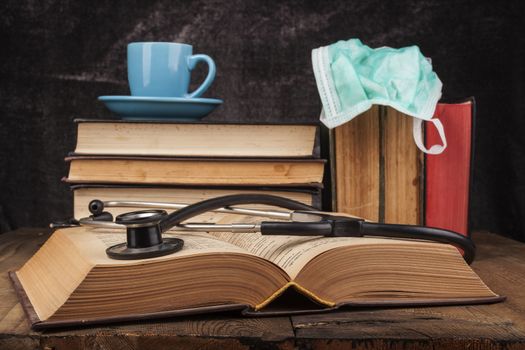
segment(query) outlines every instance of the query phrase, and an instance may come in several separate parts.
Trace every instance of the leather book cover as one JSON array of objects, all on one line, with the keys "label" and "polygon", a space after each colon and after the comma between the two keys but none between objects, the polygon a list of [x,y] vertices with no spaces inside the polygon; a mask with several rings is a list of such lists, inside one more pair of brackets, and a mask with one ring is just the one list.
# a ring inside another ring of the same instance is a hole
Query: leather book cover
[{"label": "leather book cover", "polygon": [[[448,145],[442,154],[436,155],[426,155],[425,194],[425,224],[429,226],[451,230],[465,235],[469,234],[468,214],[469,208],[469,196],[472,171],[475,107],[474,97],[457,103],[439,103],[434,114],[442,121]],[[440,139],[435,129],[430,127],[426,129],[426,140],[427,146],[438,143]]]},{"label": "leather book cover", "polygon": [[[140,184],[112,184],[80,183],[77,183],[69,185],[71,190],[82,188],[171,188],[194,189],[212,189],[231,190],[248,189],[244,186],[215,186],[211,187],[203,185],[166,185],[160,184],[156,185]],[[319,195],[321,189],[317,188],[313,188],[309,186],[301,187],[295,187],[283,186],[278,188],[279,191],[286,192],[293,192],[308,193],[314,195]],[[276,190],[273,186],[254,186],[252,190],[269,191]]]},{"label": "leather book cover", "polygon": [[[309,188],[314,191],[318,190],[322,190],[324,187],[323,183],[314,182],[314,183],[281,184],[274,184],[266,186],[267,185],[247,184],[246,185],[240,184],[235,187],[237,188],[249,188],[265,190],[287,190],[291,188],[298,188],[302,190]],[[188,185],[180,184],[175,185],[165,184],[130,184],[122,183],[117,185],[135,187],[139,187],[160,186],[158,187],[184,186],[188,188],[198,187],[205,188],[223,188],[228,186],[219,185],[215,184],[192,184]],[[61,177],[61,181],[70,185],[71,187],[76,186],[96,185],[99,186],[115,186],[111,182],[103,183],[71,182],[67,176]]]},{"label": "leather book cover", "polygon": [[67,163],[73,160],[91,159],[96,160],[98,159],[103,160],[141,160],[164,161],[176,160],[187,161],[201,161],[234,162],[250,163],[255,162],[296,163],[326,163],[326,159],[300,158],[242,158],[220,157],[182,157],[160,156],[146,156],[116,155],[78,155],[72,152],[64,159]]},{"label": "leather book cover", "polygon": [[279,303],[272,303],[263,310],[257,311],[245,304],[234,304],[183,309],[178,310],[138,314],[131,314],[123,316],[87,319],[78,319],[55,321],[43,321],[39,319],[15,272],[9,272],[9,276],[32,329],[40,330],[88,325],[97,325],[117,323],[122,322],[154,320],[193,315],[204,315],[221,312],[238,312],[241,316],[252,317],[275,316],[286,316],[302,314],[325,313],[343,308],[396,307],[462,305],[495,303],[505,300],[505,297],[500,296],[485,298],[467,298],[443,300],[430,299],[413,302],[396,301],[374,302],[348,302],[339,304],[333,307],[322,307],[312,302],[304,302],[305,297],[302,297],[303,303],[290,302],[290,297],[296,297],[291,295],[279,300]]}]

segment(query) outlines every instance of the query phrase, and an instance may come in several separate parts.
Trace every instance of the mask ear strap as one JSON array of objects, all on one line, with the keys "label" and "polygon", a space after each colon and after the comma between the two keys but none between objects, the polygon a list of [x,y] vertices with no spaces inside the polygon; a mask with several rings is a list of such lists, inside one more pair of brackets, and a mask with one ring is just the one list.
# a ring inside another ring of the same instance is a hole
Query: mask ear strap
[{"label": "mask ear strap", "polygon": [[413,137],[416,144],[418,148],[422,151],[427,154],[435,155],[440,154],[445,150],[447,146],[447,142],[444,129],[442,124],[439,119],[435,118],[429,120],[435,127],[439,135],[441,140],[441,144],[432,145],[428,150],[425,146],[423,142],[422,131],[423,120],[418,118],[413,118]]}]

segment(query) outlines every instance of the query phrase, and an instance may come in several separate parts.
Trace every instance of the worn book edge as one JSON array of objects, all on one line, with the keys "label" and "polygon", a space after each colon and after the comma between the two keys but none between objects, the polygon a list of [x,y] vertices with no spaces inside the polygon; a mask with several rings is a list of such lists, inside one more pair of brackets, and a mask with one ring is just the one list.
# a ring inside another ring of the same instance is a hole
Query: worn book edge
[{"label": "worn book edge", "polygon": [[[275,184],[263,185],[256,183],[236,184],[235,187],[240,188],[257,188],[262,186],[266,189],[273,189],[278,190],[281,188],[286,188],[295,187],[302,188],[323,189],[323,183],[312,182],[314,183],[293,183]],[[122,185],[135,186],[148,186],[171,187],[182,187],[184,186],[189,187],[214,188],[219,188],[228,187],[228,185],[213,183],[208,183],[188,184],[183,182],[177,183],[145,183],[141,184],[131,183],[124,183],[123,181]],[[87,182],[83,180],[72,180],[65,176],[61,178],[62,182],[69,184],[72,186],[77,185],[87,184]],[[89,182],[89,184],[92,185],[98,185],[102,186],[107,185],[114,185],[115,181],[100,181],[98,182]]]},{"label": "worn book edge", "polygon": [[[267,316],[284,316],[304,314],[325,313],[345,307],[398,307],[433,306],[471,305],[478,304],[489,304],[504,301],[506,297],[500,296],[477,298],[459,298],[443,300],[437,299],[428,299],[408,302],[404,301],[377,301],[373,302],[365,301],[351,301],[338,304],[332,304],[333,306],[320,309],[300,309],[280,311],[273,310],[269,306],[267,310],[254,308],[246,304],[233,304],[184,309],[138,314],[132,314],[125,316],[108,317],[87,319],[78,319],[55,321],[43,321],[39,319],[15,272],[9,272],[9,276],[25,314],[32,329],[39,330],[84,325],[96,325],[121,322],[138,321],[168,318],[172,317],[215,313],[218,312],[235,311],[239,312],[242,316],[254,317]],[[286,288],[280,288],[282,294]]]},{"label": "worn book edge", "polygon": [[259,304],[254,307],[255,311],[259,311],[272,302],[285,292],[288,288],[293,288],[305,296],[318,303],[326,306],[331,307],[337,305],[333,302],[323,299],[295,282],[291,281],[282,287],[275,292],[263,302]]},{"label": "worn book edge", "polygon": [[[163,124],[170,125],[174,124],[189,125],[200,125],[233,126],[257,126],[286,127],[290,128],[297,127],[315,127],[315,131],[314,142],[310,154],[287,156],[277,156],[284,158],[296,158],[300,159],[309,158],[320,158],[321,153],[320,134],[320,122],[306,122],[302,123],[292,122],[288,123],[284,122],[275,123],[267,122],[249,122],[244,123],[240,122],[216,122],[212,121],[202,122],[196,122],[192,121],[188,122],[175,121],[165,120],[167,121],[149,120],[115,120],[103,119],[99,120],[95,119],[78,118],[73,120],[76,125],[83,124],[151,124]],[[272,156],[255,156],[258,158],[266,158]],[[84,152],[77,152],[77,154],[89,154]]]},{"label": "worn book edge", "polygon": [[[211,187],[199,184],[184,184],[180,185],[160,184],[140,184],[106,183],[108,184],[90,183],[85,182],[83,183],[75,183],[68,186],[73,191],[78,189],[93,188],[93,189],[100,188],[129,188],[162,189],[192,189],[215,190],[245,190],[268,191],[275,191],[301,193],[306,193],[314,195],[320,195],[320,190],[318,186],[314,187],[309,186],[301,187],[286,186],[284,185],[277,188],[273,185],[257,185],[252,188],[246,188],[246,186],[232,185],[215,185]],[[63,180],[68,179],[64,177]]]},{"label": "worn book edge", "polygon": [[150,156],[128,155],[90,155],[78,154],[74,152],[70,152],[64,159],[67,163],[74,160],[129,160],[152,161],[199,161],[222,162],[238,162],[242,163],[265,162],[290,163],[326,163],[328,160],[316,158],[280,158],[268,157],[250,158],[246,157],[242,158],[228,157],[197,157],[193,156],[189,157],[177,156]]},{"label": "worn book edge", "polygon": [[81,118],[76,118],[72,121],[75,123],[111,123],[134,124],[185,124],[192,125],[190,124],[203,125],[250,125],[248,126],[257,125],[284,126],[319,126],[321,122],[288,122],[284,121],[280,122],[270,122],[258,121],[242,122],[234,121],[230,122],[226,121],[209,121],[211,120],[197,122],[195,121],[171,120],[159,120],[151,119],[153,120],[143,119],[139,120],[109,119]]}]

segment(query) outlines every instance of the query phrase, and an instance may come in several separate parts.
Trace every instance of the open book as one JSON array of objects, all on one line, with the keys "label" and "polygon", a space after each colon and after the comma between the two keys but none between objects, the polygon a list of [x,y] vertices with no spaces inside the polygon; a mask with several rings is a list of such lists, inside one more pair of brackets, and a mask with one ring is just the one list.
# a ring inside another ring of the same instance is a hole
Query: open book
[{"label": "open book", "polygon": [[[371,238],[338,238],[279,236],[265,236],[255,233],[168,233],[164,235],[183,238],[186,244],[180,252],[171,255],[143,260],[112,260],[106,256],[105,249],[111,245],[125,241],[125,232],[114,230],[79,227],[57,230],[36,254],[18,271],[10,274],[34,329],[49,327],[165,317],[185,314],[237,309],[246,314],[260,314],[277,310],[288,313],[295,311],[334,309],[343,305],[361,306],[463,304],[494,302],[503,299],[490,290],[464,261],[457,249],[449,245],[417,241]],[[298,299],[308,302],[298,307]]]}]

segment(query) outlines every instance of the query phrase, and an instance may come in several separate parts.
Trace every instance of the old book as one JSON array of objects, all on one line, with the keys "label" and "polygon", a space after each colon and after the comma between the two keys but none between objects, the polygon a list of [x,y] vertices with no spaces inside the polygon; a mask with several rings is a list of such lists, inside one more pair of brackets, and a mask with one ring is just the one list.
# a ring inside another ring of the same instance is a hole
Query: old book
[{"label": "old book", "polygon": [[[91,215],[88,209],[89,202],[94,199],[105,201],[115,200],[124,201],[174,202],[177,203],[189,204],[215,197],[234,194],[240,194],[253,193],[274,195],[288,198],[321,209],[321,192],[319,188],[292,188],[280,187],[276,188],[268,187],[218,187],[214,188],[206,187],[186,187],[160,186],[118,185],[113,184],[105,185],[79,184],[70,186],[73,191],[74,215],[77,219]],[[134,208],[111,208],[111,211],[114,216],[132,210],[139,210],[145,208],[138,206]],[[202,214],[197,221],[207,221],[209,214]],[[265,206],[246,205],[246,207],[259,207],[264,208]]]},{"label": "old book", "polygon": [[126,157],[94,156],[72,156],[65,159],[71,163],[68,177],[65,181],[71,183],[115,183],[193,185],[238,185],[242,186],[257,185],[310,185],[315,186],[322,182],[325,161],[320,159],[260,159],[214,158]]},{"label": "old book", "polygon": [[[185,240],[184,249],[175,254],[144,260],[112,260],[104,254],[107,247],[125,240],[125,232],[80,227],[57,230],[35,255],[18,271],[10,275],[34,328],[40,328],[154,318],[227,310],[238,310],[245,314],[262,314],[277,311],[272,305],[281,305],[280,311],[286,313],[329,310],[344,306],[359,306],[444,305],[496,302],[503,299],[488,288],[464,261],[456,248],[443,244],[414,241],[373,238],[336,238],[281,236],[262,236],[256,233],[241,234],[237,233],[167,233]],[[295,300],[308,300],[307,305],[294,310]],[[289,302],[285,303],[280,298],[286,294]]]},{"label": "old book", "polygon": [[136,155],[206,157],[310,157],[319,158],[318,126],[314,124],[252,124],[186,123],[162,122],[77,119],[78,129],[76,154],[102,155]]},{"label": "old book", "polygon": [[407,116],[390,107],[375,106],[348,123],[335,128],[330,134],[332,190],[332,208],[337,211],[344,212],[379,222],[407,224],[418,224],[422,223],[423,205],[423,191],[422,187],[423,161],[422,154],[414,143],[412,133],[412,117]]},{"label": "old book", "polygon": [[[425,160],[426,165],[425,186],[426,199],[425,204],[425,225],[442,228],[468,235],[469,190],[470,190],[474,124],[474,99],[472,98],[463,102],[447,104],[443,103],[438,104],[435,114],[442,122],[447,139],[448,146],[442,154],[436,155],[426,155]],[[426,133],[426,141],[428,145],[439,143],[439,136],[434,128],[427,128]]]}]

